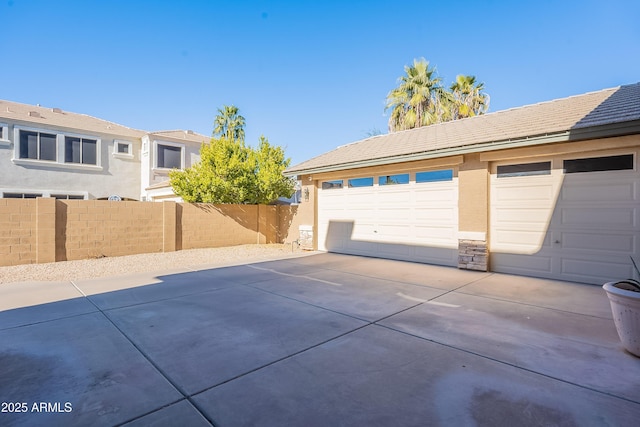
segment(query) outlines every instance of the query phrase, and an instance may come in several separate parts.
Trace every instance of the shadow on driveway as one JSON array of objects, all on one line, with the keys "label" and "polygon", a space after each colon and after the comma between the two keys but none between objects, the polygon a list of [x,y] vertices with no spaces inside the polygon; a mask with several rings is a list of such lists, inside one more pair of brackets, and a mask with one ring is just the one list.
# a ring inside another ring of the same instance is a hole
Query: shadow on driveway
[{"label": "shadow on driveway", "polygon": [[596,286],[459,270],[453,268],[335,254],[317,255],[222,268],[180,269],[159,275],[143,274],[72,282],[1,284],[0,289],[0,377],[0,425],[142,425],[290,426],[541,425],[634,425],[640,415],[640,359],[621,350],[604,291]]}]

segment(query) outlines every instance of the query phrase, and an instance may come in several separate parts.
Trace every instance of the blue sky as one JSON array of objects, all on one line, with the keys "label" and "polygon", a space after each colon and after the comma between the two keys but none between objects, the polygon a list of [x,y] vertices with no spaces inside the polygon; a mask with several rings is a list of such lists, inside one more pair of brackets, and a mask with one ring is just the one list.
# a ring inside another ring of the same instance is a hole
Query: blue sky
[{"label": "blue sky", "polygon": [[246,139],[254,145],[262,133],[274,144],[284,146],[295,164],[349,142],[364,138],[373,128],[387,132],[387,117],[384,112],[385,98],[412,59],[424,57],[432,63],[448,86],[458,74],[472,74],[484,83],[495,111],[640,81],[640,4],[637,0],[579,1],[382,1],[374,0],[266,1],[194,1],[0,0],[0,98],[87,114],[143,130],[191,129],[209,136],[217,108],[229,103],[238,106],[247,120]]}]

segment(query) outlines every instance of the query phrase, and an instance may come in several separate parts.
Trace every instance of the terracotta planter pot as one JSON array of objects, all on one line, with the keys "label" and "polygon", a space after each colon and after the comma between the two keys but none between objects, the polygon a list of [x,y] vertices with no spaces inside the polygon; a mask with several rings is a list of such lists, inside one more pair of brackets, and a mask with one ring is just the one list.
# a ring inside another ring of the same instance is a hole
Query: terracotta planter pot
[{"label": "terracotta planter pot", "polygon": [[622,289],[615,286],[617,282],[610,282],[603,285],[604,289],[607,293],[610,303],[614,320],[618,334],[625,349],[636,356],[640,357],[640,292],[635,292]]}]

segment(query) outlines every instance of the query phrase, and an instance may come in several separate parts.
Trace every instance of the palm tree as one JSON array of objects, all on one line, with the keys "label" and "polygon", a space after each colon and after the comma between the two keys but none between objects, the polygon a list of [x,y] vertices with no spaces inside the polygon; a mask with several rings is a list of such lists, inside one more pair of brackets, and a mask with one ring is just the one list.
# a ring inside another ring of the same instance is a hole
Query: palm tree
[{"label": "palm tree", "polygon": [[223,137],[235,141],[244,141],[245,131],[244,133],[245,122],[245,118],[238,113],[238,108],[232,105],[230,106],[226,105],[219,109],[214,121],[213,137]]},{"label": "palm tree", "polygon": [[436,70],[429,67],[429,62],[423,58],[419,60],[415,59],[412,66],[405,66],[406,75],[399,78],[399,86],[391,91],[387,96],[386,110],[391,109],[391,113],[389,121],[389,128],[390,132],[423,126],[439,122],[446,115],[441,102],[443,91],[440,78],[435,76]]},{"label": "palm tree", "polygon": [[455,82],[450,87],[452,98],[452,120],[460,118],[470,117],[486,113],[489,107],[489,95],[482,92],[484,89],[484,84],[476,81],[476,77],[469,75],[458,75]]}]

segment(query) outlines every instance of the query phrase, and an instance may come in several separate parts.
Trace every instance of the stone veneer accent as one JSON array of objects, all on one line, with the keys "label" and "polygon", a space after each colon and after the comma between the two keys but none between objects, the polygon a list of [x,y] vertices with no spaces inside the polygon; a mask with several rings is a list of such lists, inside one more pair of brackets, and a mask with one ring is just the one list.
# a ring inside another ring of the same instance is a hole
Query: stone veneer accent
[{"label": "stone veneer accent", "polygon": [[299,227],[299,238],[298,242],[301,249],[306,250],[314,250],[313,241],[313,226],[305,226],[303,225]]},{"label": "stone veneer accent", "polygon": [[471,270],[486,271],[488,270],[488,255],[487,242],[482,240],[472,240],[460,239],[458,245],[458,268]]}]

